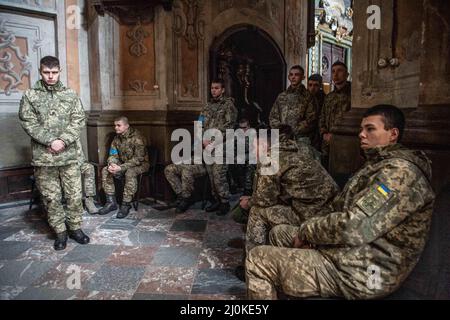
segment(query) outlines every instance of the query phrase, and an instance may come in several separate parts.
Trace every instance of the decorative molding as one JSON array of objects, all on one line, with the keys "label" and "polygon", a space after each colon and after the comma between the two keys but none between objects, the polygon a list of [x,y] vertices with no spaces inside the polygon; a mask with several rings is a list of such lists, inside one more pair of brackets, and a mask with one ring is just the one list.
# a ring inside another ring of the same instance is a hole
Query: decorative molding
[{"label": "decorative molding", "polygon": [[10,96],[12,92],[17,92],[17,87],[23,84],[22,78],[27,76],[30,77],[30,72],[32,68],[32,65],[29,58],[26,54],[22,54],[21,49],[15,45],[16,37],[14,33],[5,28],[6,20],[1,19],[0,22],[0,49],[11,49],[15,53],[15,57],[20,61],[21,68],[15,72],[14,68],[16,67],[12,62],[13,55],[6,50],[1,58],[0,56],[0,73],[2,74],[1,78],[9,83],[3,88],[3,93],[8,96]]},{"label": "decorative molding", "polygon": [[183,86],[183,92],[182,96],[185,97],[198,98],[199,94],[199,88],[198,84],[196,84],[191,80],[187,84]]},{"label": "decorative molding", "polygon": [[204,32],[205,25],[204,14],[204,0],[179,0],[174,3],[174,33],[179,37],[184,37],[188,43],[188,47],[192,50],[195,49],[199,40],[204,40],[205,37]]},{"label": "decorative molding", "polygon": [[147,48],[144,43],[143,40],[149,36],[149,34],[143,27],[139,20],[136,25],[131,28],[126,34],[128,38],[132,40],[132,43],[129,48],[129,51],[132,56],[139,57],[146,54],[147,52]]},{"label": "decorative molding", "polygon": [[303,42],[304,44],[302,33],[302,25],[300,17],[299,3],[296,0],[292,6],[288,6],[287,10],[288,14],[287,21],[287,34],[288,48],[294,59],[294,60],[298,60],[300,58],[302,47]]},{"label": "decorative molding", "polygon": [[219,0],[219,13],[229,9],[233,7],[235,3],[235,1],[233,0]]},{"label": "decorative molding", "polygon": [[145,87],[148,85],[147,81],[137,80],[132,80],[134,81],[129,81],[129,87],[133,90],[138,93],[143,93],[147,91]]}]

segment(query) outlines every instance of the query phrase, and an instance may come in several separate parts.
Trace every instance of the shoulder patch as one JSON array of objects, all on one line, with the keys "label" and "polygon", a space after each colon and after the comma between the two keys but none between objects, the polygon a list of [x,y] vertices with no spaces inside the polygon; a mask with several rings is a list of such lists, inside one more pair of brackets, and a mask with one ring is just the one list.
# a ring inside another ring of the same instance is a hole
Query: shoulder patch
[{"label": "shoulder patch", "polygon": [[385,183],[378,181],[376,183],[372,184],[366,194],[359,199],[356,203],[359,208],[369,217],[375,213],[383,206],[391,200],[394,196],[394,192],[387,187]]},{"label": "shoulder patch", "polygon": [[110,148],[109,155],[111,156],[118,155],[118,150],[114,148]]}]

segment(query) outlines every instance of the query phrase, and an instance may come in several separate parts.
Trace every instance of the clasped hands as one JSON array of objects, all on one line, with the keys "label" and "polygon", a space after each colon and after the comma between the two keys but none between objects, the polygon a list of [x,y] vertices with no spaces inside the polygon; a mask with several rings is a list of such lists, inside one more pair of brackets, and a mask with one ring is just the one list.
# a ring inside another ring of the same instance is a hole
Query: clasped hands
[{"label": "clasped hands", "polygon": [[118,173],[122,170],[120,166],[114,163],[112,163],[108,166],[107,170],[109,170],[107,171],[114,175]]},{"label": "clasped hands", "polygon": [[314,245],[310,243],[305,240],[300,240],[302,239],[298,236],[300,235],[296,235],[293,239],[292,243],[292,247],[294,248],[305,249],[314,249]]},{"label": "clasped hands", "polygon": [[57,154],[65,150],[66,146],[63,140],[57,139],[53,141],[47,149],[47,151],[53,154]]}]

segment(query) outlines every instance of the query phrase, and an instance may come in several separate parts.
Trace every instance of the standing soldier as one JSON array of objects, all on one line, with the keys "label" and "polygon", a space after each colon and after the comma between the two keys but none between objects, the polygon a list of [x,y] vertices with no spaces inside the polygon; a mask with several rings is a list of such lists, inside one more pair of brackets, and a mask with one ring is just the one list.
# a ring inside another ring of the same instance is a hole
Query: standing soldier
[{"label": "standing soldier", "polygon": [[332,76],[335,88],[333,91],[326,96],[319,120],[319,128],[322,139],[322,154],[326,168],[328,165],[328,160],[330,143],[332,138],[331,129],[335,125],[342,119],[344,113],[350,109],[351,105],[351,83],[347,81],[348,75],[349,75],[347,67],[343,62],[337,61],[332,66]]},{"label": "standing soldier", "polygon": [[246,271],[249,299],[277,299],[277,289],[290,296],[303,297],[317,296],[328,297],[344,297],[348,299],[371,299],[384,297],[398,289],[417,263],[426,243],[430,226],[435,196],[430,184],[431,174],[431,163],[423,152],[409,150],[398,143],[401,139],[405,123],[404,115],[398,108],[388,105],[379,105],[369,109],[363,117],[359,136],[361,147],[366,157],[366,163],[351,179],[340,194],[334,200],[332,206],[333,211],[323,216],[312,217],[299,227],[279,225],[272,230],[269,236],[270,242],[279,247],[259,246],[250,251],[246,263]]},{"label": "standing soldier", "polygon": [[104,207],[98,211],[101,216],[117,209],[117,204],[115,194],[114,178],[125,179],[122,203],[116,217],[120,219],[124,218],[128,215],[131,208],[131,202],[137,190],[137,176],[149,170],[149,162],[146,139],[137,129],[130,127],[128,119],[122,115],[114,120],[115,131],[117,135],[114,138],[111,145],[107,162],[107,166],[102,169],[102,185],[106,195],[106,203]]},{"label": "standing soldier", "polygon": [[82,182],[85,199],[85,206],[87,210],[90,214],[98,213],[98,209],[95,205],[94,198],[96,194],[95,171],[94,166],[87,161],[84,155],[80,139],[77,141],[78,153],[78,160],[82,177]]},{"label": "standing soldier", "polygon": [[[223,80],[218,79],[211,82],[211,93],[212,99],[205,107],[202,112],[204,120],[204,131],[211,129],[216,129],[222,132],[223,137],[225,142],[226,134],[226,129],[233,129],[237,118],[237,110],[234,105],[232,98],[224,96],[225,90]],[[219,215],[224,215],[229,211],[230,207],[229,201],[230,195],[229,186],[227,178],[228,168],[227,164],[218,164],[216,163],[206,166],[211,185],[212,192],[216,201],[204,209],[208,212],[219,211]],[[203,148],[223,148],[224,152],[224,160],[225,158],[225,143],[221,146],[215,144],[215,141],[207,140],[203,140]]]},{"label": "standing soldier", "polygon": [[207,172],[203,164],[171,164],[165,167],[164,173],[167,180],[171,186],[176,195],[177,205],[176,212],[179,213],[184,212],[193,204],[194,200],[192,196],[194,190],[194,186],[195,178],[205,176]]},{"label": "standing soldier", "polygon": [[314,122],[313,129],[310,134],[311,144],[317,151],[321,152],[321,137],[319,127],[319,119],[324,102],[326,95],[323,90],[322,77],[318,74],[312,74],[308,79],[308,90],[314,98],[315,110],[318,116]]},{"label": "standing soldier", "polygon": [[[90,239],[81,231],[83,209],[81,173],[78,162],[78,151],[77,142],[80,138],[80,133],[85,123],[85,114],[80,100],[75,91],[65,87],[59,80],[61,71],[59,60],[52,56],[46,56],[40,60],[40,72],[41,78],[32,89],[27,90],[24,94],[20,103],[19,117],[22,127],[31,138],[32,156],[32,163],[37,186],[48,214],[48,222],[56,233],[56,239],[54,243],[55,250],[65,250],[68,234],[66,227],[66,223],[69,230],[69,236],[80,244],[88,244]],[[68,204],[66,211],[62,204],[62,192]]]},{"label": "standing soldier", "polygon": [[305,78],[304,74],[304,70],[301,66],[297,65],[290,68],[288,79],[290,82],[288,89],[280,94],[277,98],[271,110],[269,118],[271,128],[276,129],[283,125],[288,125],[293,129],[295,138],[302,152],[312,153],[311,147],[310,134],[314,128],[314,124],[317,120],[318,116],[316,113],[313,98],[301,82]]}]

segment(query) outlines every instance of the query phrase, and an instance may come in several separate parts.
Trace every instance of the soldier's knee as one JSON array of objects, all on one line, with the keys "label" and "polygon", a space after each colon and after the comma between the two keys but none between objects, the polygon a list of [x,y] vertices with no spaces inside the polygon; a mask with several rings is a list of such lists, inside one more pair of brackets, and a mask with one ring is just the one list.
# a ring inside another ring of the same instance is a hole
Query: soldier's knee
[{"label": "soldier's knee", "polygon": [[101,173],[102,171],[102,176],[104,177],[108,176],[109,173],[108,168],[106,165],[102,170]]},{"label": "soldier's knee", "polygon": [[125,176],[127,179],[134,178],[138,175],[134,169],[129,169],[125,172]]}]

